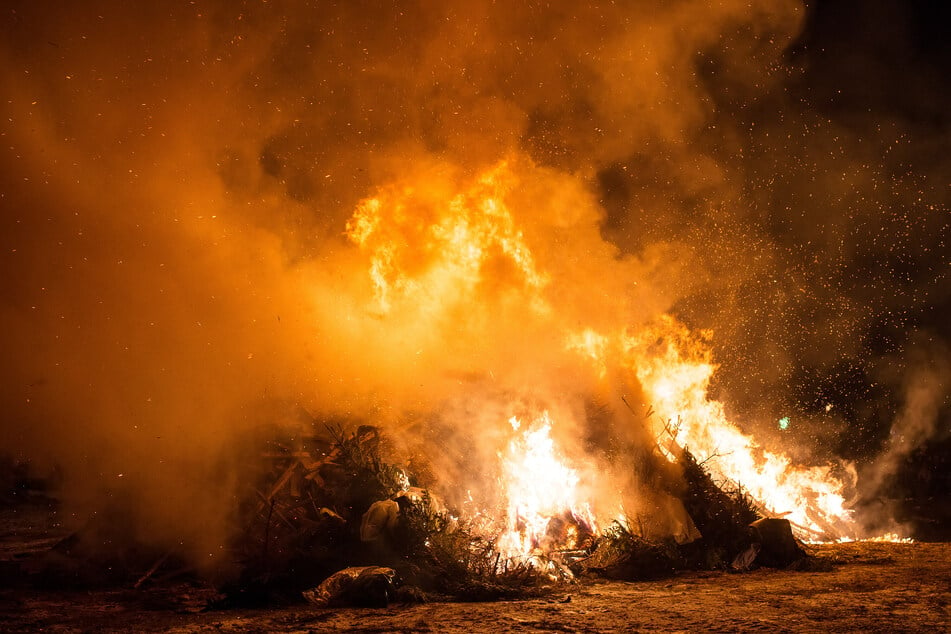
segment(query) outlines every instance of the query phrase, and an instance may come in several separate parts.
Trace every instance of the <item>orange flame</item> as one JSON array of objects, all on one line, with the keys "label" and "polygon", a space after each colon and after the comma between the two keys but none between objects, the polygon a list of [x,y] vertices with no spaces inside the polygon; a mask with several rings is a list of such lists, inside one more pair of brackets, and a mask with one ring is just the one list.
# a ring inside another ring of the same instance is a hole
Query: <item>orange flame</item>
[{"label": "orange flame", "polygon": [[760,503],[767,514],[787,517],[800,532],[830,539],[853,533],[851,513],[846,507],[844,493],[846,484],[834,475],[831,466],[797,467],[784,454],[762,448],[749,436],[741,432],[727,417],[722,403],[707,398],[707,389],[716,366],[707,340],[711,333],[694,334],[670,316],[663,316],[654,326],[625,338],[625,353],[658,416],[654,421],[654,431],[662,441],[665,434],[677,446],[689,448],[718,477],[741,487]]},{"label": "orange flame", "polygon": [[[548,551],[554,548],[572,548],[577,546],[578,527],[591,532],[597,531],[590,505],[582,500],[579,488],[580,478],[577,471],[567,466],[557,450],[551,435],[553,422],[546,411],[512,439],[502,459],[503,474],[502,483],[508,502],[506,517],[506,529],[498,543],[500,550],[509,556],[529,555],[538,551]],[[509,421],[514,431],[520,432],[521,423],[514,415]]]},{"label": "orange flame", "polygon": [[374,284],[379,310],[388,313],[396,302],[404,301],[416,306],[435,308],[447,298],[467,298],[481,278],[483,267],[492,256],[500,256],[511,262],[529,288],[540,289],[548,283],[548,277],[538,271],[533,257],[504,200],[505,193],[512,187],[513,176],[506,161],[479,177],[465,192],[440,197],[440,192],[395,187],[383,191],[375,197],[361,201],[347,226],[347,236],[360,247],[371,254],[370,275]]},{"label": "orange flame", "polygon": [[[481,283],[496,270],[506,270],[506,283],[517,291],[533,316],[545,321],[547,333],[560,332],[562,351],[587,365],[600,380],[627,372],[635,375],[657,415],[651,420],[660,448],[688,447],[720,479],[742,487],[768,514],[787,516],[804,536],[829,539],[853,536],[855,531],[845,500],[846,483],[831,465],[798,468],[785,454],[763,448],[728,420],[722,404],[706,396],[715,369],[707,332],[694,333],[667,314],[633,333],[617,325],[613,331],[580,322],[569,332],[558,322],[551,301],[561,280],[542,270],[510,205],[517,182],[514,166],[505,160],[461,188],[449,183],[451,179],[381,189],[376,196],[361,201],[347,227],[347,236],[367,255],[377,311],[384,317],[402,309],[412,316],[411,327],[451,323],[455,334],[466,327],[454,321],[453,307],[473,307],[483,299]],[[550,434],[553,423],[547,412],[533,418],[499,455],[505,471],[500,485],[507,495],[506,531],[501,544],[505,552],[526,554],[545,547],[553,522],[560,517],[594,528],[593,514],[579,494],[579,476],[557,451]],[[510,422],[517,432],[522,423],[513,417]],[[840,466],[841,474],[850,475],[848,466]],[[503,269],[492,266],[502,260]]]}]

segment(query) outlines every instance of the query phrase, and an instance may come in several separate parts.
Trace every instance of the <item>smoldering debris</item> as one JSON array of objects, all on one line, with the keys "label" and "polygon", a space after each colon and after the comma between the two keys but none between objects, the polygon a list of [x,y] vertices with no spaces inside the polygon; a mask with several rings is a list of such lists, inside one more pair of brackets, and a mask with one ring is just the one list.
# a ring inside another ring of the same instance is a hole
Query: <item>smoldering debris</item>
[{"label": "smoldering debris", "polygon": [[401,589],[402,584],[395,570],[389,568],[369,566],[346,568],[325,579],[316,589],[304,591],[304,598],[309,602],[319,607],[359,606],[364,607],[387,607],[392,597],[396,597]]}]

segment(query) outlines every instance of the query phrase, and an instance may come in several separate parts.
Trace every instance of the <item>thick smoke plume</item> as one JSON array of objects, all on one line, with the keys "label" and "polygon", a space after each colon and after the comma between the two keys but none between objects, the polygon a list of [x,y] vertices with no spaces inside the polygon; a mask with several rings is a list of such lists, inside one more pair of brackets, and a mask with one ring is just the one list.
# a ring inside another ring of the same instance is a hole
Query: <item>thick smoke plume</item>
[{"label": "thick smoke plume", "polygon": [[[244,466],[236,442],[299,405],[314,415],[368,420],[391,427],[409,449],[426,440],[426,425],[406,423],[410,414],[438,418],[441,439],[477,444],[476,457],[491,453],[510,415],[500,401],[561,409],[565,439],[583,461],[591,399],[612,403],[611,432],[624,428],[618,392],[645,406],[633,375],[600,374],[563,343],[563,334],[635,327],[671,310],[692,327],[713,328],[723,367],[717,389],[741,419],[771,421],[798,407],[807,423],[785,434],[759,429],[805,459],[856,420],[830,392],[840,374],[871,375],[868,337],[892,337],[872,356],[903,359],[903,340],[893,335],[946,296],[946,156],[911,166],[921,135],[899,116],[874,124],[831,118],[808,104],[809,56],[790,54],[807,16],[800,2],[685,1],[547,5],[543,3],[368,2],[6,3],[2,19],[2,298],[0,317],[6,355],[0,391],[3,448],[41,468],[62,467],[66,498],[79,518],[110,496],[127,495],[150,538],[183,546],[202,560],[213,561],[227,536],[235,480]],[[429,235],[413,222],[438,221],[447,200],[476,201],[487,187],[503,202],[514,226],[508,237],[486,232],[487,248],[473,268],[459,271],[450,238]],[[392,295],[384,305],[370,272],[379,233],[361,246],[356,220],[375,199],[392,231],[404,277],[383,271]],[[463,482],[472,472],[452,473],[467,450],[449,442],[444,456],[431,458],[449,482]],[[901,421],[925,405],[938,418],[948,383],[935,383],[926,400],[909,399]],[[848,459],[879,448],[871,428],[860,445],[841,444]],[[946,148],[947,127],[930,142]],[[499,182],[479,180],[500,169]]]}]

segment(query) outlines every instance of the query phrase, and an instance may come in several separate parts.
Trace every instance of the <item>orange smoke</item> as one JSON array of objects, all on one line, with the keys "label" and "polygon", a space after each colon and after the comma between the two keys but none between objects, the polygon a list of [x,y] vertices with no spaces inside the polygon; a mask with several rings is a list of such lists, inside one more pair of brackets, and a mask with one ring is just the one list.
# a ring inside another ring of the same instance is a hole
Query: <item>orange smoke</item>
[{"label": "orange smoke", "polygon": [[[528,427],[547,410],[554,457],[578,476],[599,522],[664,506],[620,464],[627,449],[650,447],[669,418],[674,436],[727,478],[759,492],[772,513],[791,512],[810,531],[839,528],[847,469],[798,469],[775,448],[760,448],[746,433],[759,419],[730,422],[705,393],[715,362],[668,314],[692,326],[714,326],[719,349],[767,350],[781,361],[724,373],[751,389],[742,395],[765,411],[787,379],[798,350],[810,364],[853,353],[874,306],[889,306],[888,294],[864,287],[842,294],[837,273],[892,254],[891,229],[857,241],[886,208],[930,209],[917,220],[895,216],[894,229],[925,227],[904,240],[940,252],[942,213],[926,183],[888,181],[888,169],[908,169],[888,130],[854,133],[788,98],[796,69],[785,56],[807,14],[801,1],[583,3],[564,10],[537,3],[384,3],[208,2],[163,6],[92,0],[80,3],[11,2],[0,17],[0,162],[1,330],[6,357],[0,389],[1,444],[18,458],[64,468],[69,506],[78,523],[121,491],[148,539],[186,548],[196,561],[216,560],[227,538],[236,482],[249,457],[235,446],[270,422],[295,426],[298,405],[317,416],[367,420],[390,429],[400,445],[425,448],[448,497],[461,504],[469,490],[488,507],[504,508],[497,478],[514,414]],[[754,308],[782,301],[780,334]],[[943,189],[948,169],[935,165]]]}]

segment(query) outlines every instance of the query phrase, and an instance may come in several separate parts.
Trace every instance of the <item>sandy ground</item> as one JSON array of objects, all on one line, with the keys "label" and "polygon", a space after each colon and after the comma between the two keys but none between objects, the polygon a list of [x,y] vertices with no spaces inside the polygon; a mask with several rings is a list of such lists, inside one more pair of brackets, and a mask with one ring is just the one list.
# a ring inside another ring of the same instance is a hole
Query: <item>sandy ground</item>
[{"label": "sandy ground", "polygon": [[836,562],[831,572],[800,572],[763,569],[748,573],[695,572],[660,581],[629,583],[584,581],[544,599],[489,603],[435,603],[393,606],[383,609],[317,609],[308,605],[255,610],[199,612],[207,593],[203,588],[185,585],[139,590],[58,593],[0,589],[0,629],[7,631],[89,632],[93,631],[178,632],[342,631],[369,632],[505,632],[514,631],[605,632],[625,631],[914,632],[951,631],[951,544],[920,543],[912,544],[855,543],[813,548],[818,555]]}]

